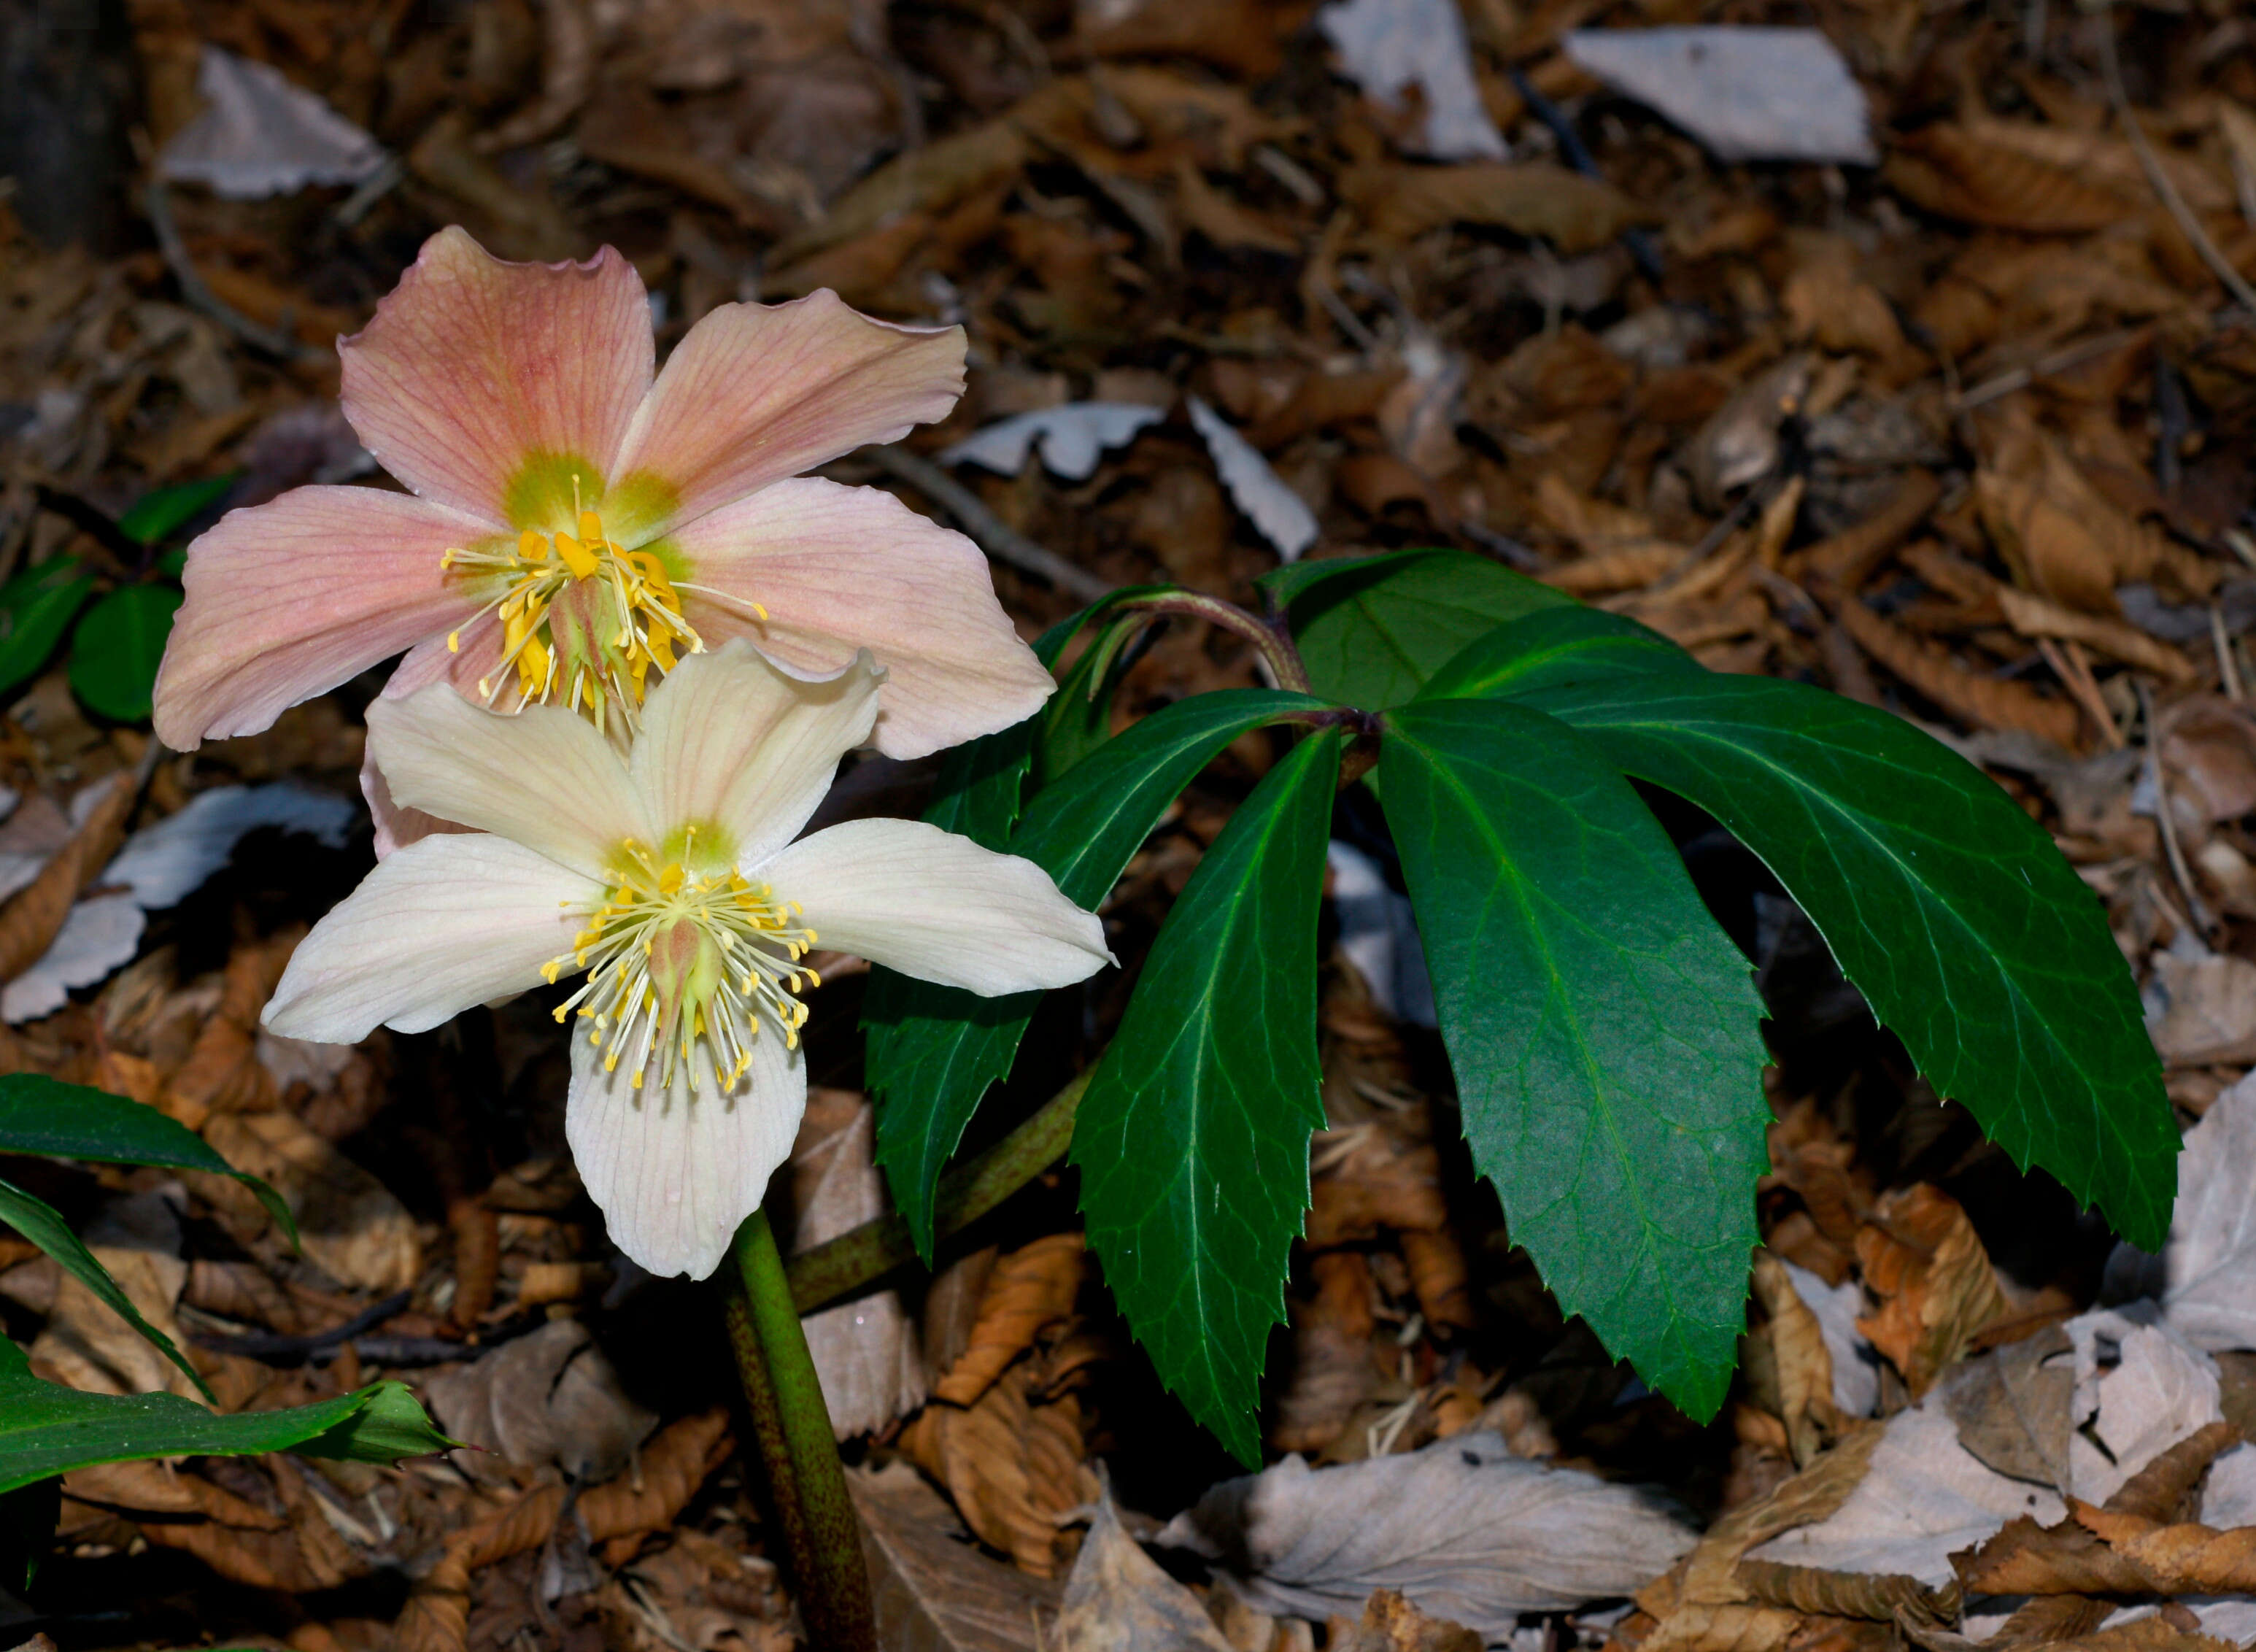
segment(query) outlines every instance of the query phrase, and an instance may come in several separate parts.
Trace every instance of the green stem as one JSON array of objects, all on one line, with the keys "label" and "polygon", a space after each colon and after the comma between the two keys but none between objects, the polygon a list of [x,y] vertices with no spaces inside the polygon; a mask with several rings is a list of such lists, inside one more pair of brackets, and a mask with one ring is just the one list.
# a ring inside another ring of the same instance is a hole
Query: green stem
[{"label": "green stem", "polygon": [[730,1337],[785,1536],[804,1619],[818,1652],[877,1652],[876,1625],[858,1520],[847,1488],[825,1400],[766,1212],[757,1209],[740,1226],[733,1246],[743,1291],[728,1293]]},{"label": "green stem", "polygon": [[[1071,1140],[1078,1105],[1089,1079],[1087,1072],[1074,1080],[993,1147],[942,1176],[935,1207],[934,1239],[947,1237],[979,1218],[1053,1165],[1065,1153]],[[895,1212],[873,1220],[791,1258],[786,1268],[793,1300],[800,1312],[806,1313],[857,1291],[917,1257],[906,1222]]]}]

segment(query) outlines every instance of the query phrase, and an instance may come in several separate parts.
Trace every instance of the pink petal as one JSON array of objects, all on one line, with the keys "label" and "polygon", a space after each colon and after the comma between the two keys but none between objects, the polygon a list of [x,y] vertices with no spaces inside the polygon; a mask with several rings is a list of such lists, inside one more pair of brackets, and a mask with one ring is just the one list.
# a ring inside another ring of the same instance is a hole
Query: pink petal
[{"label": "pink petal", "polygon": [[731,304],[707,314],[674,349],[638,414],[618,461],[622,477],[646,472],[660,484],[647,491],[660,514],[605,524],[631,545],[655,537],[667,520],[678,525],[868,443],[896,441],[915,425],[944,419],[963,391],[966,343],[962,328],[910,329],[869,319],[825,289],[782,305]]},{"label": "pink petal", "polygon": [[655,350],[645,291],[635,268],[608,245],[587,263],[517,264],[494,259],[459,227],[434,235],[364,331],[340,342],[343,411],[369,451],[419,495],[514,528],[571,529],[571,473],[579,471],[587,503],[597,504],[631,422],[652,381]]},{"label": "pink petal", "polygon": [[[709,646],[739,635],[797,673],[836,672],[865,646],[887,670],[875,737],[880,752],[906,759],[1012,725],[1038,710],[1054,686],[1049,674],[1014,631],[995,595],[986,559],[970,540],[920,516],[884,491],[802,478],[779,483],[688,525],[674,535],[688,582],[726,592],[731,603],[685,592],[685,611]],[[770,616],[762,623],[741,606],[756,601]]]},{"label": "pink petal", "polygon": [[460,585],[443,575],[439,559],[447,549],[469,544],[487,533],[477,522],[409,496],[360,487],[316,486],[298,489],[257,507],[231,512],[190,547],[184,577],[187,590],[155,687],[155,728],[160,740],[177,750],[194,750],[201,740],[258,732],[290,705],[317,695],[460,620],[475,604]]},{"label": "pink petal", "polygon": [[432,835],[470,833],[474,829],[397,803],[372,757],[364,753],[359,784],[374,822],[374,851],[379,860],[410,844]]}]

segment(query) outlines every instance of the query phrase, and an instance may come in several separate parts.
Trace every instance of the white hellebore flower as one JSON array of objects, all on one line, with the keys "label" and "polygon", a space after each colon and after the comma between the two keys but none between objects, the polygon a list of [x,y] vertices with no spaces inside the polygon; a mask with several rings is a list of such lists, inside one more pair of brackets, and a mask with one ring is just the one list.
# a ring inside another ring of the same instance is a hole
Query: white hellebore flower
[{"label": "white hellebore flower", "polygon": [[380,1022],[406,1033],[433,1028],[467,1006],[585,971],[558,1017],[576,1010],[566,1130],[582,1175],[622,1251],[653,1274],[709,1275],[791,1147],[807,1084],[796,1033],[807,1013],[795,994],[814,977],[801,960],[818,942],[919,978],[991,996],[1077,982],[1110,961],[1098,918],[1068,902],[1041,868],[917,821],[854,821],[793,841],[828,788],[841,755],[871,736],[882,674],[865,653],[835,679],[800,681],[739,641],[684,660],[650,693],[639,736],[624,760],[589,723],[560,708],[534,706],[512,717],[482,710],[442,683],[369,709],[370,754],[398,801],[474,829],[420,839],[389,857],[300,943],[262,1019],[277,1034],[321,1041],[356,1042]]}]

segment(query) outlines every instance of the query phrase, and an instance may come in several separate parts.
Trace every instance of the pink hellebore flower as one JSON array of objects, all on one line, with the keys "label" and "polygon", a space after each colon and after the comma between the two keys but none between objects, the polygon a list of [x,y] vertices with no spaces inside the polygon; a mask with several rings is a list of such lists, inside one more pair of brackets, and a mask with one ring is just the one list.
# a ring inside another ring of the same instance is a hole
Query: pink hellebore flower
[{"label": "pink hellebore flower", "polygon": [[623,1252],[652,1274],[710,1274],[793,1144],[807,1084],[797,1034],[807,1014],[797,994],[814,978],[804,959],[818,942],[927,979],[991,996],[1078,982],[1110,960],[1098,918],[1070,903],[1040,867],[917,821],[860,819],[793,840],[827,790],[841,755],[870,737],[881,675],[865,654],[825,682],[793,679],[740,640],[684,661],[652,690],[625,757],[585,719],[552,706],[498,717],[440,687],[376,703],[369,714],[370,751],[398,801],[471,829],[427,837],[391,854],[300,942],[262,1018],[278,1034],[323,1041],[356,1042],[380,1022],[408,1033],[434,1027],[466,1007],[569,975],[586,978],[555,1012],[560,1022],[576,1012],[566,1132],[582,1178]]},{"label": "pink hellebore flower", "polygon": [[828,290],[782,305],[727,304],[696,322],[658,374],[647,296],[635,269],[609,246],[586,264],[519,265],[493,259],[458,227],[434,235],[363,333],[340,341],[343,412],[368,448],[412,493],[311,485],[225,518],[190,547],[181,611],[156,686],[155,729],[174,748],[265,729],[283,710],[405,650],[388,695],[442,679],[502,710],[541,699],[595,711],[638,704],[651,676],[684,655],[743,636],[795,674],[833,674],[867,647],[888,674],[876,745],[889,756],[914,757],[1008,725],[1034,710],[1053,685],[1001,610],[978,548],[876,489],[848,487],[799,473],[947,414],[963,389],[963,332],[902,328],[858,314]]}]

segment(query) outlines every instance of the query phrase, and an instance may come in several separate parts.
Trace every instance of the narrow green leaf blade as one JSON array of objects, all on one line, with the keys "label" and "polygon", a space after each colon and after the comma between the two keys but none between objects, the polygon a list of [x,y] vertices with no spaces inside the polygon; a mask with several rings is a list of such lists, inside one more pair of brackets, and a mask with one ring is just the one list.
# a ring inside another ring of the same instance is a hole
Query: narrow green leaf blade
[{"label": "narrow green leaf blade", "polygon": [[95,589],[96,582],[74,556],[60,556],[45,561],[14,576],[0,588],[0,694],[7,691],[37,673],[51,655],[68,624]]},{"label": "narrow green leaf blade", "polygon": [[1160,929],[1127,1011],[1079,1106],[1073,1147],[1089,1239],[1123,1313],[1168,1387],[1244,1463],[1259,1465],[1258,1387],[1269,1330],[1282,1321],[1290,1246],[1308,1207],[1308,1136],[1324,1123],[1316,1036],[1315,940],[1329,830],[1343,738],[1335,727],[1306,738],[1267,774],[1205,854]]},{"label": "narrow green leaf blade", "polygon": [[1747,964],[1706,912],[1667,835],[1600,751],[1559,722],[1506,701],[1423,702],[1390,714],[1380,754],[1381,794],[1416,914],[1476,1166],[1498,1190],[1512,1239],[1528,1251],[1566,1311],[1582,1315],[1604,1344],[1689,1415],[1704,1421],[1722,1403],[1734,1362],[1756,1230],[1752,1193],[1766,1161],[1759,1001]]},{"label": "narrow green leaf blade", "polygon": [[332,1400],[300,1407],[222,1416],[173,1394],[116,1396],[84,1393],[36,1379],[21,1348],[0,1338],[0,1493],[81,1467],[108,1462],[191,1455],[243,1455],[289,1450],[309,1456],[378,1463],[450,1449],[456,1444],[434,1428],[404,1384],[385,1381]]},{"label": "narrow green leaf blade", "polygon": [[1621,768],[1705,808],[1768,865],[1818,927],[1839,963],[1941,1093],[1962,1102],[2020,1166],[2041,1165],[2137,1246],[2159,1251],[2167,1239],[2180,1144],[2133,984],[2098,902],[2042,831],[1980,770],[1893,716],[1821,690],[1771,680],[1708,674],[1632,679],[1540,691],[1527,702],[1583,730]]},{"label": "narrow green leaf blade", "polygon": [[[876,1155],[921,1254],[930,1260],[932,1199],[940,1172],[990,1085],[1006,1076],[1040,995],[1032,992],[996,999],[898,978],[872,983],[865,1000],[864,1024],[885,1032],[871,1042],[864,1082],[878,1100]],[[1230,739],[1294,712],[1322,709],[1322,702],[1299,695],[1264,690],[1225,690],[1182,700],[1146,717],[1092,753],[1036,796],[1012,837],[1009,850],[1044,866],[1068,898],[1086,908],[1097,907],[1179,792]]]},{"label": "narrow green leaf blade", "polygon": [[91,1087],[69,1084],[39,1073],[0,1075],[0,1152],[197,1170],[231,1176],[251,1190],[286,1235],[296,1243],[295,1221],[280,1195],[261,1178],[235,1169],[201,1138],[156,1108]]},{"label": "narrow green leaf blade", "polygon": [[125,1320],[190,1379],[208,1399],[213,1397],[208,1387],[169,1337],[149,1323],[116,1281],[53,1207],[15,1184],[0,1179],[0,1219],[39,1247]]},{"label": "narrow green leaf blade", "polygon": [[1573,601],[1564,594],[1479,556],[1446,548],[1411,549],[1359,559],[1322,559],[1280,567],[1257,582],[1286,611],[1315,695],[1373,712],[1403,703],[1416,695],[1434,673],[1474,640],[1503,622]]},{"label": "narrow green leaf blade", "polygon": [[123,587],[104,597],[81,620],[74,637],[68,676],[73,690],[86,705],[102,716],[118,721],[137,721],[150,716],[154,681],[175,615],[185,598],[182,589],[172,585],[144,584]]}]

